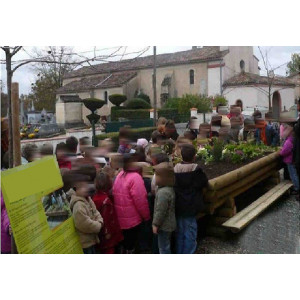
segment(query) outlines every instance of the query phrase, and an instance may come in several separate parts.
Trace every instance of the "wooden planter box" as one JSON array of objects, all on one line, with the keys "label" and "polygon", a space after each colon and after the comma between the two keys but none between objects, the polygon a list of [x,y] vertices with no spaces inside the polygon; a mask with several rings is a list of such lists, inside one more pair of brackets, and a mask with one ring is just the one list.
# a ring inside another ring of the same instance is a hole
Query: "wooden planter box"
[{"label": "wooden planter box", "polygon": [[222,217],[229,218],[236,214],[235,197],[241,194],[257,184],[269,178],[275,182],[279,182],[280,157],[279,152],[276,152],[268,155],[260,159],[238,169],[213,179],[209,180],[209,185],[204,194],[204,199],[206,203],[206,214],[214,215],[219,208],[218,216]]}]

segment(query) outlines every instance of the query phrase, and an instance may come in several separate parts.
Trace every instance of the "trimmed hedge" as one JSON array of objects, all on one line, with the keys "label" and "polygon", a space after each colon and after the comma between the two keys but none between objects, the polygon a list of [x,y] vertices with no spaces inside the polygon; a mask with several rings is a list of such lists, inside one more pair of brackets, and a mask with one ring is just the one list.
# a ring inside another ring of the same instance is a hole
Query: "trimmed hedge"
[{"label": "trimmed hedge", "polygon": [[[120,117],[121,118],[124,118],[130,120],[135,120],[148,119],[150,118],[150,114],[149,109],[130,110],[123,107],[112,107],[111,112],[111,121],[118,121]],[[161,117],[165,117],[165,118],[174,120],[175,123],[181,123],[188,122],[190,118],[190,114],[179,114],[177,109],[171,108],[161,108],[163,109],[158,109],[158,118]]]},{"label": "trimmed hedge", "polygon": [[145,100],[147,103],[151,104],[151,102],[150,97],[146,94],[145,94],[142,92],[138,94],[134,97],[136,98]]},{"label": "trimmed hedge", "polygon": [[103,108],[101,107],[105,105],[105,101],[100,99],[94,98],[88,98],[83,100],[83,104],[86,105],[84,106],[93,112],[97,110],[98,109]]},{"label": "trimmed hedge", "polygon": [[136,98],[133,99],[128,101],[127,100],[126,105],[125,103],[127,109],[151,109],[151,105],[149,103],[142,99]]},{"label": "trimmed hedge", "polygon": [[114,105],[118,107],[124,102],[128,99],[127,98],[125,95],[119,94],[114,94],[109,96],[109,101]]},{"label": "trimmed hedge", "polygon": [[124,118],[130,120],[136,120],[145,119],[149,119],[150,117],[149,109],[137,109],[139,110],[133,109],[128,109],[121,107],[112,107],[111,112],[111,121],[118,121],[120,117],[121,118]]},{"label": "trimmed hedge", "polygon": [[[154,127],[146,127],[148,128],[144,128],[132,129],[131,131],[133,140],[136,140],[140,138],[144,138],[148,140],[149,141],[151,137],[152,132],[157,128]],[[113,151],[117,151],[119,143],[119,132],[113,132],[109,133],[103,134],[97,136],[98,142],[107,138],[111,138],[114,143],[114,147]]]}]

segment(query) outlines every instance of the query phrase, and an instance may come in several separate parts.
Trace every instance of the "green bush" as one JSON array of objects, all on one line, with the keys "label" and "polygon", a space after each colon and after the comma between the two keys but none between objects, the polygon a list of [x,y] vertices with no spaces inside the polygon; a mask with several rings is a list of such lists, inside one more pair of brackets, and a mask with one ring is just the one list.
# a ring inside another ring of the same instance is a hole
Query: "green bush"
[{"label": "green bush", "polygon": [[210,112],[211,110],[211,100],[207,97],[204,95],[197,95],[187,94],[183,96],[179,102],[178,111],[181,114],[186,113],[190,113],[190,109],[193,108],[197,108],[199,112],[203,113]]},{"label": "green bush", "polygon": [[84,106],[93,112],[105,105],[105,101],[100,99],[92,98],[88,98],[83,100],[83,104],[86,105]]},{"label": "green bush", "polygon": [[222,153],[224,145],[223,141],[217,138],[214,138],[213,141],[212,156],[214,161],[217,162],[221,161],[222,157]]},{"label": "green bush", "polygon": [[[124,118],[130,120],[135,120],[148,119],[150,118],[150,114],[149,109],[137,109],[139,110],[126,109],[126,107],[112,107],[111,110],[111,121],[118,121],[120,117],[121,118]],[[167,108],[161,108],[163,109],[158,109],[158,118],[163,117],[174,120],[175,123],[182,123],[187,122],[190,118],[190,113],[180,114],[179,114],[177,109]]]},{"label": "green bush", "polygon": [[[145,128],[131,129],[132,139],[135,140],[136,140],[140,138],[144,138],[148,140],[149,142],[152,132],[156,129],[153,127],[149,127]],[[113,151],[117,151],[119,143],[119,132],[110,132],[112,133],[102,134],[97,136],[98,141],[103,140],[109,138],[113,141],[115,146],[114,147]]]},{"label": "green bush", "polygon": [[135,98],[134,99],[127,101],[126,106],[127,109],[151,109],[151,105],[144,100],[143,99]]},{"label": "green bush", "polygon": [[218,107],[219,105],[223,106],[227,106],[228,102],[228,100],[224,97],[220,95],[216,95],[213,99],[214,107]]},{"label": "green bush", "polygon": [[164,105],[164,107],[162,108],[174,109],[178,110],[179,104],[181,100],[181,98],[169,98]]},{"label": "green bush", "polygon": [[135,96],[135,98],[142,99],[146,101],[147,103],[151,104],[151,102],[150,97],[146,94],[145,94],[142,92],[138,93],[136,93]]},{"label": "green bush", "polygon": [[132,109],[128,109],[119,107],[112,107],[111,112],[111,121],[118,121],[120,117],[121,118],[124,118],[130,120],[150,119],[150,114],[149,109],[140,109],[136,110]]},{"label": "green bush", "polygon": [[109,101],[114,105],[118,107],[127,100],[127,97],[125,95],[119,94],[114,94],[109,96]]}]

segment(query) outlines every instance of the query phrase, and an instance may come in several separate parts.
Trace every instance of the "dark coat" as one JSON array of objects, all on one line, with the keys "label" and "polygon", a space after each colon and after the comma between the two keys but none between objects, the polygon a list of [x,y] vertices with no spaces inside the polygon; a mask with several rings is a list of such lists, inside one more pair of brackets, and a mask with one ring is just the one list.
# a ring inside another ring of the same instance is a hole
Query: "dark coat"
[{"label": "dark coat", "polygon": [[175,185],[174,189],[176,196],[176,200],[175,204],[176,210],[176,215],[186,217],[196,216],[204,207],[203,196],[203,190],[208,184],[208,180],[206,175],[199,166],[195,171],[183,173],[175,173]]}]

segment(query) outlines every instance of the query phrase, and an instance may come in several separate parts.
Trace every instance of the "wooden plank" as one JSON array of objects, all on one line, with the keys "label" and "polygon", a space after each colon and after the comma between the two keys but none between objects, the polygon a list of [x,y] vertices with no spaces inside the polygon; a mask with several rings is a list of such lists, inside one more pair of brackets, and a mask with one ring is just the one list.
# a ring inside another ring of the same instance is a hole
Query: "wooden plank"
[{"label": "wooden plank", "polygon": [[246,215],[254,209],[259,205],[268,199],[275,193],[285,186],[287,183],[284,181],[266,193],[258,199],[252,203],[229,220],[226,223],[227,226],[231,225],[236,223]]},{"label": "wooden plank", "polygon": [[223,226],[231,229],[235,232],[238,232],[246,226],[254,219],[259,215],[274,202],[282,195],[292,187],[292,183],[288,181],[284,181],[265,194],[246,208],[240,212],[232,218],[223,224]]}]

